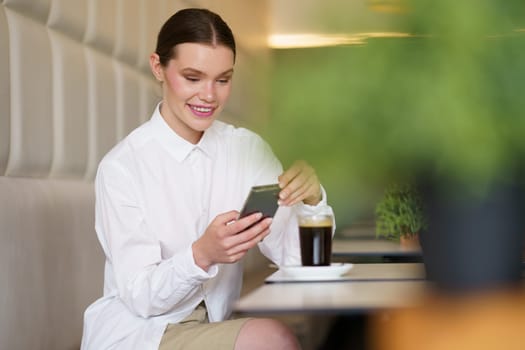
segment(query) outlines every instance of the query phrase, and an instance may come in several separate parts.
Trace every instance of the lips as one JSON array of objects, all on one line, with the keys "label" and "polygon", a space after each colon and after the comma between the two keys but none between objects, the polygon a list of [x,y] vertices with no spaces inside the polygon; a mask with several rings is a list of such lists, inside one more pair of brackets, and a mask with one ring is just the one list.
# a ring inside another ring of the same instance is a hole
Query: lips
[{"label": "lips", "polygon": [[202,106],[192,105],[188,105],[193,114],[199,117],[210,117],[213,113],[215,109],[214,107],[208,106]]}]

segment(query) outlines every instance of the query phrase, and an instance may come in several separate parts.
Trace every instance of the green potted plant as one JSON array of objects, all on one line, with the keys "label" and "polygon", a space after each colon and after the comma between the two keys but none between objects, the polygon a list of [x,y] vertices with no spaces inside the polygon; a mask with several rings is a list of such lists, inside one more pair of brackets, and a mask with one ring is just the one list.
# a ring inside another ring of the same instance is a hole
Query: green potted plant
[{"label": "green potted plant", "polygon": [[414,186],[406,184],[394,184],[386,188],[383,198],[377,204],[375,209],[376,219],[376,236],[383,237],[391,240],[400,241],[401,245],[407,247],[419,246],[419,234],[427,225],[421,196]]}]

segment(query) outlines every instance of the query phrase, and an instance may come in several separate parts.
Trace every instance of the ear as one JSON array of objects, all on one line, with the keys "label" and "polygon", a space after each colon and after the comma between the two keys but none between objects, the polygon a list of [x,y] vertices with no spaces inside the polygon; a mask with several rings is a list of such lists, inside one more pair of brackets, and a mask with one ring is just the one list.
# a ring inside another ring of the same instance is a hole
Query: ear
[{"label": "ear", "polygon": [[160,59],[158,54],[154,53],[151,53],[149,61],[151,70],[156,79],[160,82],[163,82],[163,68],[160,62]]}]

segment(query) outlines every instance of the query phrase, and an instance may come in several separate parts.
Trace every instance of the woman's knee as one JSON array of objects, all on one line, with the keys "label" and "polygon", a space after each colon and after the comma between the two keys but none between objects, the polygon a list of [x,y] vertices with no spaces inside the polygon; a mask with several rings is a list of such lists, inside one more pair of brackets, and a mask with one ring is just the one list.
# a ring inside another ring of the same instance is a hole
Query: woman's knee
[{"label": "woman's knee", "polygon": [[296,337],[289,327],[281,322],[273,319],[268,319],[251,319],[246,322],[241,329],[236,341],[235,350],[253,349],[290,350],[298,350],[300,347]]}]

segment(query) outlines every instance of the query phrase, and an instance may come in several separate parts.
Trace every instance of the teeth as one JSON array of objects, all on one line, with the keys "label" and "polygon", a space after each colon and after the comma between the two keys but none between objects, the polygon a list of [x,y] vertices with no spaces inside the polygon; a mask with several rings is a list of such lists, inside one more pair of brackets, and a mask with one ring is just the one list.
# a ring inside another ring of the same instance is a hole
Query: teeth
[{"label": "teeth", "polygon": [[202,107],[192,106],[192,110],[193,109],[199,112],[206,113],[211,112],[212,110],[212,108],[206,107]]}]

